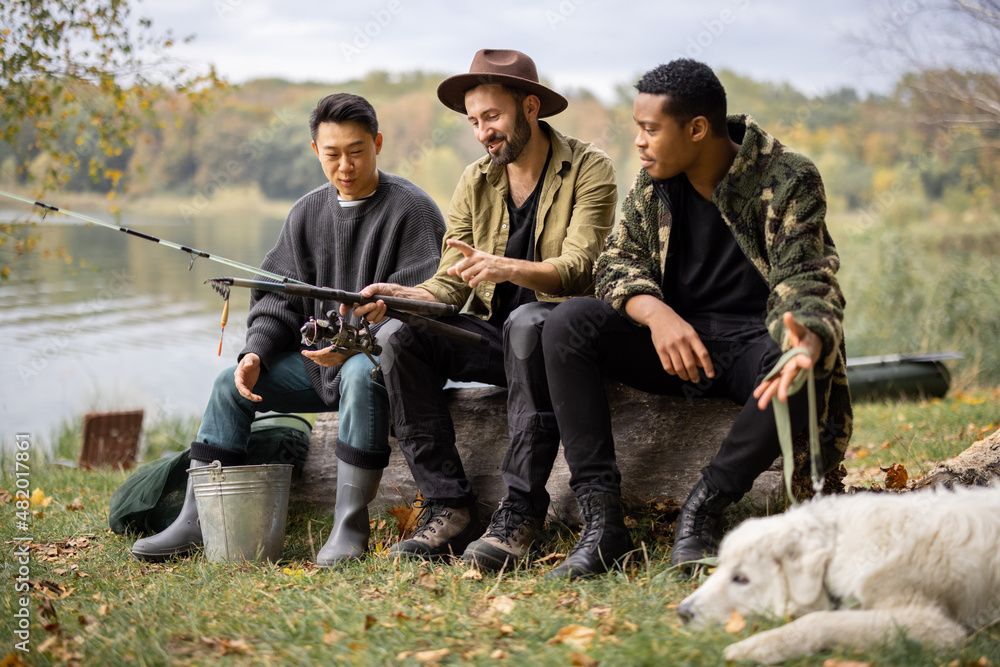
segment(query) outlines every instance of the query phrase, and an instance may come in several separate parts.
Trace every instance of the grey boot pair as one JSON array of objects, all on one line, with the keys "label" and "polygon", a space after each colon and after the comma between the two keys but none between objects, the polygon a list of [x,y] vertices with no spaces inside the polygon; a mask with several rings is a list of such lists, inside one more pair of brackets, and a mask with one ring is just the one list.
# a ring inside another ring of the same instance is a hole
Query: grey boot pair
[{"label": "grey boot pair", "polygon": [[320,567],[331,567],[354,558],[359,558],[367,552],[370,533],[370,524],[368,506],[374,499],[383,473],[382,469],[371,470],[355,466],[338,459],[337,487],[334,524],[329,538],[317,555],[316,565]]},{"label": "grey boot pair", "polygon": [[[159,533],[149,537],[139,539],[133,544],[131,552],[136,559],[157,562],[167,560],[173,557],[187,555],[193,549],[203,544],[202,534],[193,487],[193,483],[189,473],[184,502],[179,514],[172,524]],[[189,464],[191,468],[206,467],[211,463],[192,459]]]}]

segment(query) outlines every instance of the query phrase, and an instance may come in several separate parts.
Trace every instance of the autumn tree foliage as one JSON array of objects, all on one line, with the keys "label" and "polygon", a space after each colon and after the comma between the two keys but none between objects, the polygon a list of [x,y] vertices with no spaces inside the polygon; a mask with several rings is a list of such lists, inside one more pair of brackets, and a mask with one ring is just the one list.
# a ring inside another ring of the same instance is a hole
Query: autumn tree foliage
[{"label": "autumn tree foliage", "polygon": [[[177,42],[171,31],[156,32],[148,19],[133,16],[132,3],[126,0],[5,0],[0,5],[0,165],[5,175],[39,193],[60,187],[77,177],[105,183],[111,194],[120,188],[128,155],[139,139],[144,125],[163,123],[163,113],[171,112],[157,101],[169,99],[172,106],[183,100],[196,108],[203,106],[212,90],[225,85],[211,66],[203,71],[193,70],[172,58],[170,48]],[[0,251],[0,275],[7,276],[9,257],[31,249],[31,235],[10,224],[0,227]]]}]

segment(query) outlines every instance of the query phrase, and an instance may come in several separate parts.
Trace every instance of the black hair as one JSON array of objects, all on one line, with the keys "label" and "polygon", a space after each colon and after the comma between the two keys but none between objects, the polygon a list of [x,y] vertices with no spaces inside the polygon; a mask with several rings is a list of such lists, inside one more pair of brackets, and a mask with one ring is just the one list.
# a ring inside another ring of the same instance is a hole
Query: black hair
[{"label": "black hair", "polygon": [[378,122],[375,110],[365,98],[347,93],[336,93],[323,98],[312,112],[309,121],[310,133],[313,141],[316,140],[319,124],[329,122],[336,123],[353,122],[358,124],[374,138],[378,135]]},{"label": "black hair", "polygon": [[523,108],[523,102],[529,94],[525,89],[512,86],[506,84],[502,84],[502,89],[512,97],[515,103],[519,108]]},{"label": "black hair", "polygon": [[698,116],[704,116],[708,121],[714,135],[723,137],[728,136],[726,121],[727,106],[725,89],[711,68],[703,63],[690,59],[678,59],[666,64],[662,64],[644,74],[635,86],[640,93],[665,96],[670,98],[664,102],[663,109],[664,113],[675,118],[682,126]]}]

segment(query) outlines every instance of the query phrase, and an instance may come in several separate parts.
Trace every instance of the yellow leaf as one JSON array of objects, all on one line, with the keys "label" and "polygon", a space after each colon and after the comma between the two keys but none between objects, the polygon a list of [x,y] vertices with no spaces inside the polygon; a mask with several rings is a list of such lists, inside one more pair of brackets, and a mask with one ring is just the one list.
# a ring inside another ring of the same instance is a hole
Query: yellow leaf
[{"label": "yellow leaf", "polygon": [[30,502],[32,506],[37,506],[48,507],[52,501],[52,497],[46,497],[44,491],[37,487],[32,493],[30,497]]},{"label": "yellow leaf", "polygon": [[742,631],[746,627],[746,622],[742,615],[734,609],[724,628],[727,633],[732,634],[736,634]]},{"label": "yellow leaf", "polygon": [[576,624],[570,624],[560,629],[554,637],[548,640],[547,644],[553,645],[562,643],[580,650],[586,650],[593,642],[596,636],[596,630],[588,627]]}]

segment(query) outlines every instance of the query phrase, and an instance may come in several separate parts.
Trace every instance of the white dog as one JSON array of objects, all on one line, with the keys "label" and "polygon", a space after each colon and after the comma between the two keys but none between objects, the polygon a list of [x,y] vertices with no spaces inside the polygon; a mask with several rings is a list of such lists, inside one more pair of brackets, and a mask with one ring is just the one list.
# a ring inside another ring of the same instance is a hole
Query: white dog
[{"label": "white dog", "polygon": [[839,646],[865,647],[892,639],[900,630],[913,639],[939,646],[957,645],[973,630],[1000,618],[1000,484],[988,488],[913,492],[901,494],[861,494],[817,499],[777,516],[747,520],[722,540],[717,568],[700,588],[682,602],[677,612],[691,623],[726,622],[734,612],[796,618],[791,623],[750,637],[725,648],[725,660],[751,660],[769,664]]}]

